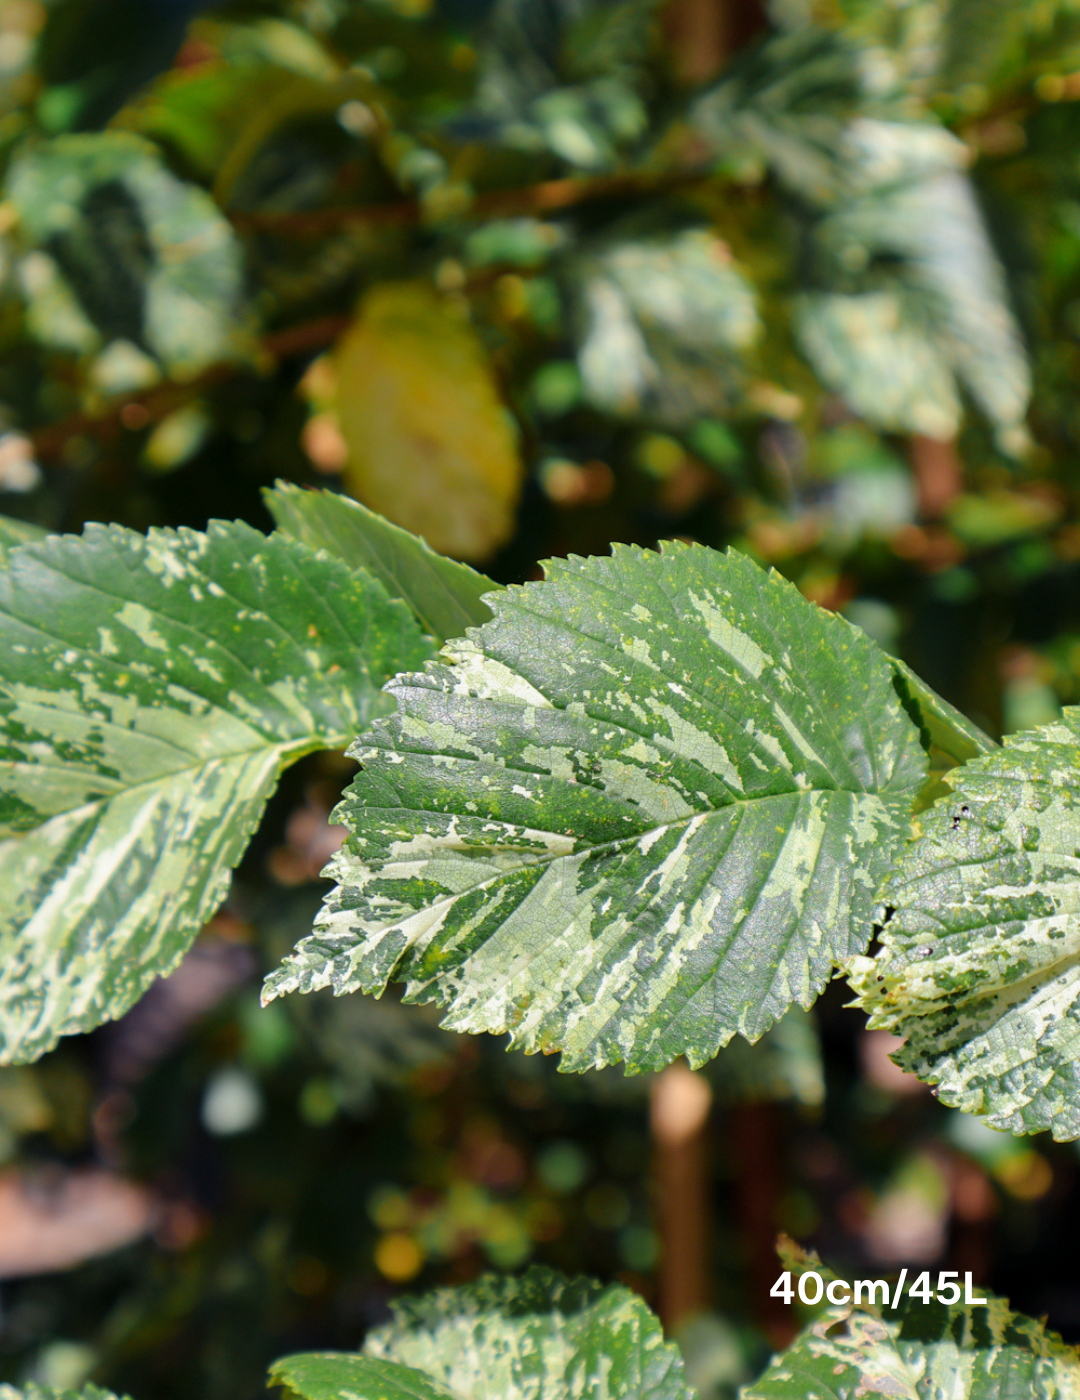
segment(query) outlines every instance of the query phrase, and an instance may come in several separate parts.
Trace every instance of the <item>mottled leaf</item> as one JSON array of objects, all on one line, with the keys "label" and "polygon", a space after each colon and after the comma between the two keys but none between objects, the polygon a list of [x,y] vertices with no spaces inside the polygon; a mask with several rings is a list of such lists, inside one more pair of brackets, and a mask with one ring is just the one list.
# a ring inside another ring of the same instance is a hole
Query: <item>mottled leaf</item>
[{"label": "mottled leaf", "polygon": [[337,412],[350,455],[344,476],[351,493],[401,526],[424,537],[437,551],[471,559],[484,559],[511,536],[523,477],[511,418],[501,402],[484,348],[469,324],[432,289],[421,283],[379,285],[365,297],[357,318],[336,348],[338,383]]},{"label": "mottled leaf", "polygon": [[[814,226],[813,247],[820,274],[834,277],[837,292],[807,297],[800,322],[803,341],[825,381],[840,390],[860,413],[879,426],[949,436],[960,418],[954,378],[969,391],[991,423],[1006,432],[1023,421],[1031,391],[1031,375],[1021,333],[1009,305],[1003,270],[991,244],[970,183],[960,168],[964,149],[929,139],[947,135],[934,129],[863,121],[853,128],[848,144],[867,189]],[[855,285],[864,283],[855,297],[840,296],[841,284]],[[843,364],[843,336],[848,336],[847,364]],[[878,404],[874,403],[873,381],[880,383]],[[824,352],[830,335],[834,358]]]},{"label": "mottled leaf", "polygon": [[332,492],[305,490],[281,481],[263,497],[280,531],[316,549],[324,549],[352,567],[361,567],[382,583],[391,597],[401,598],[413,611],[422,629],[441,643],[491,619],[491,610],[481,598],[500,586],[468,566],[435,553],[427,543],[347,497]]},{"label": "mottled leaf", "polygon": [[280,1359],[269,1368],[270,1385],[280,1385],[303,1400],[451,1400],[452,1392],[419,1370],[375,1357],[345,1353],[322,1352],[296,1354]]},{"label": "mottled leaf", "polygon": [[563,1396],[585,1400],[692,1400],[677,1349],[664,1341],[659,1322],[637,1295],[622,1286],[568,1278],[536,1265],[519,1277],[486,1276],[465,1287],[440,1289],[419,1298],[397,1301],[394,1321],[369,1335],[365,1348],[368,1353],[418,1369],[440,1381],[459,1400],[485,1395],[505,1400],[560,1400]]},{"label": "mottled leaf", "polygon": [[761,330],[753,288],[733,263],[725,243],[703,230],[685,229],[679,232],[635,238],[629,229],[603,249],[577,263],[578,362],[586,398],[603,411],[622,416],[646,416],[673,426],[685,426],[705,414],[729,410],[744,380],[743,362]]},{"label": "mottled leaf", "polygon": [[1076,1400],[1080,1393],[1080,1355],[1041,1323],[1013,1312],[1005,1300],[986,1295],[987,1305],[948,1305],[905,1297],[897,1310],[877,1305],[826,1307],[783,1353],[775,1356],[762,1376],[742,1391],[742,1400],[804,1400],[813,1394],[820,1400],[856,1400],[877,1396],[898,1400],[1008,1400],[1025,1395],[1053,1400]]},{"label": "mottled leaf", "polygon": [[621,149],[640,139],[648,129],[645,62],[651,43],[656,0],[558,0],[539,6],[531,0],[497,0],[482,36],[475,112],[467,122],[473,135],[478,127],[490,141],[540,153],[548,151],[580,169],[595,170],[616,164]]},{"label": "mottled leaf", "polygon": [[5,192],[18,216],[25,253],[20,266],[32,330],[43,342],[91,352],[116,341],[157,360],[169,374],[189,378],[219,360],[245,354],[242,254],[230,227],[206,192],[180,180],[167,169],[157,148],[131,133],[109,132],[63,136],[23,152],[11,167]]},{"label": "mottled leaf", "polygon": [[879,955],[853,961],[852,984],[873,1025],[907,1037],[895,1059],[935,1086],[941,1101],[984,1116],[991,1125],[1021,1133],[1049,1128],[1059,1140],[1080,1137],[1080,847],[1080,710],[1068,709],[1059,722],[1006,739],[1004,747],[973,760],[946,777],[953,790],[922,817],[922,836],[904,852],[882,895],[894,912],[883,930]]},{"label": "mottled leaf", "polygon": [[31,1060],[68,1033],[88,1028],[125,1011],[154,978],[172,969],[218,904],[283,766],[305,751],[342,745],[376,713],[381,685],[397,668],[420,663],[431,650],[406,609],[366,575],[281,536],[268,539],[245,525],[214,524],[207,533],[153,531],[147,539],[117,527],[89,526],[83,538],[63,537],[12,551],[0,583],[0,876],[7,897],[0,909],[0,1060]]},{"label": "mottled leaf", "polygon": [[866,947],[877,885],[908,830],[908,814],[926,768],[918,731],[901,706],[888,661],[862,632],[809,604],[793,586],[737,554],[669,544],[661,556],[619,547],[614,557],[551,562],[547,581],[488,596],[495,619],[464,642],[450,644],[427,673],[394,679],[397,715],[376,726],[355,750],[365,765],[337,814],[353,832],[330,870],[339,882],[313,933],[266,983],[267,998],[292,990],[381,991],[392,976],[407,980],[409,998],[449,1006],[449,1029],[502,1032],[527,1050],[563,1051],[563,1068],[576,1070],[624,1060],[632,1070],[659,1067],[682,1053],[700,1065],[738,1032],[755,1040],[793,1003],[809,1006],[839,960]]}]

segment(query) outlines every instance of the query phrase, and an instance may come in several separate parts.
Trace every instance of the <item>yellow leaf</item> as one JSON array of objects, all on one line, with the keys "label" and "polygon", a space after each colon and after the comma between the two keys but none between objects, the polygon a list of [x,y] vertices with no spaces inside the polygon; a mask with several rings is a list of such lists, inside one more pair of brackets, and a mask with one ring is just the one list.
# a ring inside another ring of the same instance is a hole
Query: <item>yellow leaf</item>
[{"label": "yellow leaf", "polygon": [[357,318],[337,347],[337,413],[349,454],[343,480],[352,494],[396,523],[422,536],[438,551],[470,560],[483,560],[512,535],[522,476],[513,422],[499,398],[493,374],[478,336],[447,300],[423,283],[378,285],[363,298]]}]

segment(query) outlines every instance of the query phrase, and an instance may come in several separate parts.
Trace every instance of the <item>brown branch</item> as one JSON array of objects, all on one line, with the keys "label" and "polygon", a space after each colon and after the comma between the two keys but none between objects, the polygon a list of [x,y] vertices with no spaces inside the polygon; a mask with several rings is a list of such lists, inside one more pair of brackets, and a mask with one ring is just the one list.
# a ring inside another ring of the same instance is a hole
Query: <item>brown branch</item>
[{"label": "brown branch", "polygon": [[[460,216],[478,220],[519,215],[549,213],[595,199],[654,193],[707,180],[709,172],[697,164],[662,173],[638,172],[589,177],[570,177],[480,194],[460,210]],[[271,233],[287,236],[320,235],[332,230],[392,227],[419,222],[425,213],[423,204],[415,200],[404,200],[362,207],[344,207],[289,213],[236,213],[229,215],[237,231]]]},{"label": "brown branch", "polygon": [[[182,383],[168,382],[140,392],[124,395],[100,410],[76,413],[61,421],[28,433],[37,460],[46,460],[60,455],[68,441],[75,436],[90,434],[104,441],[114,437],[126,427],[140,428],[161,420],[199,394],[213,388],[252,366],[245,363],[217,364],[195,378]],[[351,322],[349,316],[331,316],[287,328],[264,337],[260,343],[260,357],[278,362],[330,345]]]}]

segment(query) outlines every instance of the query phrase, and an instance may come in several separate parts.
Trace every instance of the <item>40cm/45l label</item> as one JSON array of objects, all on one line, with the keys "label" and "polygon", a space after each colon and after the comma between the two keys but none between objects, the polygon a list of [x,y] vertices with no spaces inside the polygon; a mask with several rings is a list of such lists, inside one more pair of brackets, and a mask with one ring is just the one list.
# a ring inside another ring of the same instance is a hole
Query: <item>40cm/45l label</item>
[{"label": "40cm/45l label", "polygon": [[799,1274],[797,1284],[793,1284],[791,1271],[783,1271],[770,1290],[770,1296],[781,1298],[789,1306],[796,1298],[805,1305],[813,1306],[824,1301],[834,1305],[872,1303],[898,1308],[907,1286],[907,1297],[928,1304],[935,1300],[951,1305],[962,1303],[971,1306],[987,1305],[988,1299],[975,1296],[971,1272],[964,1273],[962,1290],[958,1271],[939,1271],[936,1282],[929,1271],[923,1271],[907,1285],[908,1269],[904,1267],[896,1283],[891,1285],[886,1280],[825,1280],[818,1272],[811,1270]]}]

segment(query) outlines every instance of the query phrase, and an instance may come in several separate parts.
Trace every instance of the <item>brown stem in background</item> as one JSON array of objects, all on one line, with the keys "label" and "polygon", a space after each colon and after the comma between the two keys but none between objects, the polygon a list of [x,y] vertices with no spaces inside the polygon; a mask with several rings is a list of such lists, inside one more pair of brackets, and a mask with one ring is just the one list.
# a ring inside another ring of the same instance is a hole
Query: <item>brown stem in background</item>
[{"label": "brown stem in background", "polygon": [[658,1309],[666,1329],[671,1330],[707,1307],[710,1299],[708,1206],[709,1184],[706,1131],[712,1096],[707,1080],[679,1061],[661,1072],[652,1083],[650,1102],[650,1123],[653,1140],[653,1165],[657,1215],[661,1245],[658,1285]]},{"label": "brown stem in background", "polygon": [[786,1345],[794,1334],[793,1316],[782,1299],[770,1297],[770,1289],[782,1270],[775,1250],[778,1228],[778,1205],[782,1190],[781,1149],[776,1106],[771,1103],[746,1103],[735,1107],[730,1111],[736,1155],[736,1204],[750,1285],[752,1315],[760,1320],[769,1339],[776,1345]]},{"label": "brown stem in background", "polygon": [[674,76],[679,82],[689,85],[704,83],[716,77],[733,55],[767,24],[762,7],[756,0],[670,0],[663,13],[663,27],[671,53]]},{"label": "brown stem in background", "polygon": [[[550,213],[593,199],[663,192],[707,179],[708,172],[699,161],[672,170],[629,172],[592,177],[570,177],[476,195],[458,211],[459,217],[480,220],[495,217]],[[238,232],[262,232],[286,236],[317,235],[341,228],[355,229],[393,227],[420,222],[424,215],[424,205],[412,199],[377,205],[279,213],[233,213],[228,216]]]},{"label": "brown stem in background", "polygon": [[[36,459],[47,460],[60,454],[68,440],[80,434],[90,433],[105,440],[124,427],[143,427],[160,420],[198,395],[231,378],[248,365],[218,364],[194,379],[184,382],[167,382],[140,393],[126,395],[99,412],[81,412],[28,434]],[[324,348],[332,343],[351,323],[348,315],[322,318],[269,335],[260,342],[261,356],[273,360],[281,360]]]},{"label": "brown stem in background", "polygon": [[919,516],[927,520],[940,519],[954,499],[963,490],[963,467],[955,439],[941,440],[916,434],[909,437],[909,458],[916,485]]}]

